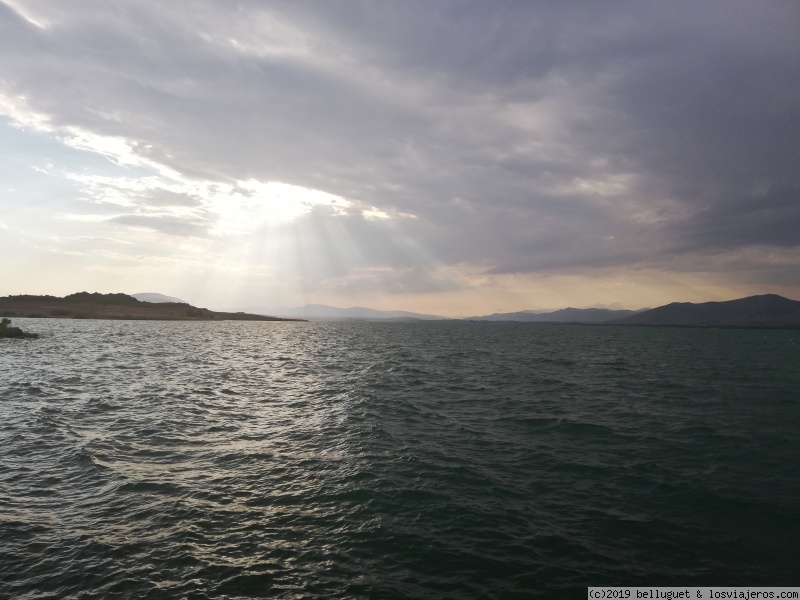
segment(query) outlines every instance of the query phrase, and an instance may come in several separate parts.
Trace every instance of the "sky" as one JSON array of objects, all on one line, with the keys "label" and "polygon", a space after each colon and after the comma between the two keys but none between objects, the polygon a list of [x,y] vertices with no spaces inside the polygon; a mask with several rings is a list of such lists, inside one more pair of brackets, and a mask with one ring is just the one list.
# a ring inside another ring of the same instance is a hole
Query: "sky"
[{"label": "sky", "polygon": [[789,0],[596,1],[472,0],[305,1],[0,0],[0,295],[89,292],[159,292],[210,308],[298,306],[309,302],[460,316],[567,307],[643,308],[678,301],[704,302],[772,292],[800,300],[800,3]]}]

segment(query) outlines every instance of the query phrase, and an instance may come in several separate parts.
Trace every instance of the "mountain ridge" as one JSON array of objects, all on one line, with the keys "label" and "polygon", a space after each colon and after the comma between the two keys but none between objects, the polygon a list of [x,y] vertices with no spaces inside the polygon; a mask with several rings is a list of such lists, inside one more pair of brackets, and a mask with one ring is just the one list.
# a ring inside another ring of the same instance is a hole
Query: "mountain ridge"
[{"label": "mountain ridge", "polygon": [[343,308],[321,304],[306,304],[298,307],[269,308],[259,307],[245,307],[241,309],[257,314],[270,315],[285,317],[323,320],[334,319],[381,320],[410,320],[445,320],[447,317],[407,311],[391,311],[375,309],[364,307],[353,307]]},{"label": "mountain ridge", "polygon": [[128,294],[131,296],[142,302],[157,303],[178,303],[187,304],[189,303],[179,298],[157,293],[146,292],[142,293]]},{"label": "mountain ridge", "polygon": [[8,317],[39,318],[106,319],[115,320],[182,320],[205,321],[236,320],[261,321],[283,321],[299,319],[287,319],[270,316],[247,314],[243,312],[224,312],[195,307],[186,303],[161,302],[157,303],[143,302],[130,295],[121,293],[112,293],[108,294],[80,292],[62,297],[46,295],[24,295],[0,297],[0,315]]},{"label": "mountain ridge", "polygon": [[[307,304],[300,307],[277,309],[257,307],[241,310],[215,311],[195,307],[176,298],[177,302],[168,302],[172,297],[154,293],[137,294],[155,300],[140,300],[133,295],[79,292],[62,298],[45,295],[24,295],[0,297],[0,315],[11,317],[45,317],[123,319],[200,320],[358,320],[409,321],[454,320],[435,315],[405,311],[390,311],[359,307],[342,308],[320,304]],[[675,302],[654,308],[637,311],[599,308],[578,309],[570,307],[548,312],[520,311],[457,319],[469,321],[511,321],[537,323],[579,323],[601,325],[722,327],[800,328],[800,302],[774,294],[763,294],[733,300],[698,303]]]},{"label": "mountain ridge", "polygon": [[529,322],[561,322],[584,323],[597,323],[625,317],[633,314],[637,311],[629,310],[620,310],[596,308],[581,309],[569,307],[567,308],[544,312],[519,311],[508,313],[498,313],[477,317],[468,317],[462,320],[477,321],[506,321]]},{"label": "mountain ridge", "polygon": [[774,294],[763,294],[727,301],[718,301],[701,303],[675,302],[605,323],[611,325],[680,326],[710,327],[800,327],[800,302]]}]

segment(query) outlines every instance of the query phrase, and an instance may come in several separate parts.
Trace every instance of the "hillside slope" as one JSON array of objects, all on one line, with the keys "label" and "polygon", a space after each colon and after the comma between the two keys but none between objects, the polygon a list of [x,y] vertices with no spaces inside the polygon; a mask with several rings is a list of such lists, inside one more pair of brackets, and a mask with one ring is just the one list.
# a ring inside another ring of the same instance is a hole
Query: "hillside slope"
[{"label": "hillside slope", "polygon": [[800,327],[800,302],[772,294],[765,294],[728,301],[699,303],[673,303],[613,321],[614,324],[631,325],[678,325],[712,327]]},{"label": "hillside slope", "polygon": [[105,294],[81,292],[64,297],[24,295],[0,297],[0,315],[7,317],[50,318],[78,318],[140,320],[243,320],[274,321],[297,320],[242,313],[215,312],[205,308],[199,308],[183,303],[158,303],[142,302],[126,294]]}]

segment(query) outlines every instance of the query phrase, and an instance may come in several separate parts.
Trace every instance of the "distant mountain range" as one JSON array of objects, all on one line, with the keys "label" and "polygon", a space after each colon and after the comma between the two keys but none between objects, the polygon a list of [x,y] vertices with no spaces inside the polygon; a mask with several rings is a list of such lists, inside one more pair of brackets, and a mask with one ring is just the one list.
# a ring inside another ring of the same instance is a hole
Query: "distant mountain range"
[{"label": "distant mountain range", "polygon": [[543,312],[525,311],[506,313],[496,313],[489,315],[477,317],[470,317],[464,320],[479,321],[510,321],[533,322],[561,322],[584,323],[598,323],[622,318],[632,315],[637,311],[627,310],[617,310],[593,308],[584,309],[566,308],[550,312]]},{"label": "distant mountain range", "polygon": [[651,309],[643,309],[638,311],[599,309],[582,309],[568,308],[545,313],[520,312],[495,314],[482,317],[473,317],[468,320],[495,321],[555,322],[591,323],[615,325],[685,326],[704,327],[800,327],[800,302],[772,294],[766,294],[728,301],[700,303],[674,303]]},{"label": "distant mountain range", "polygon": [[[769,294],[722,302],[692,303],[675,303],[651,309],[631,310],[617,310],[598,308],[567,308],[548,312],[524,311],[469,317],[462,320],[475,321],[511,321],[537,323],[573,323],[623,325],[645,325],[723,327],[800,327],[800,302]],[[239,309],[251,313],[288,318],[297,318],[317,320],[444,320],[440,316],[403,311],[386,311],[360,307],[342,308],[319,304],[308,304],[300,307],[273,309],[252,307]]]},{"label": "distant mountain range", "polygon": [[390,311],[359,307],[342,308],[320,304],[308,304],[299,307],[270,309],[261,307],[251,307],[236,309],[252,313],[289,318],[332,320],[347,319],[370,320],[441,320],[446,318],[441,316],[404,311]]},{"label": "distant mountain range", "polygon": [[[123,319],[214,320],[292,320],[296,319],[337,320],[445,320],[441,316],[405,311],[389,311],[360,307],[342,308],[319,304],[310,304],[293,308],[271,309],[260,308],[230,309],[226,312],[218,312],[192,306],[180,299],[155,293],[123,294],[91,294],[83,292],[62,298],[30,295],[0,297],[0,316]],[[722,302],[690,303],[673,303],[656,308],[637,311],[594,308],[583,309],[569,308],[548,312],[524,311],[508,313],[500,313],[463,319],[473,321],[514,321],[536,323],[579,323],[609,325],[652,326],[800,328],[800,302],[772,294],[766,294]]]},{"label": "distant mountain range", "polygon": [[158,293],[137,293],[135,294],[129,294],[133,297],[142,302],[155,303],[176,303],[189,304],[186,302],[178,298],[165,295]]},{"label": "distant mountain range", "polygon": [[609,324],[630,325],[720,327],[800,327],[800,301],[791,300],[778,295],[765,294],[730,301],[698,303],[673,303],[609,322]]},{"label": "distant mountain range", "polygon": [[[271,309],[260,307],[248,307],[237,309],[252,313],[295,318],[326,320],[352,319],[363,320],[447,320],[442,316],[404,311],[389,311],[360,307],[341,308],[322,304],[308,304],[300,307]],[[629,316],[637,312],[632,310],[588,309],[567,308],[550,312],[530,310],[508,313],[496,313],[491,315],[471,317],[461,320],[484,321],[560,322],[596,323]]]}]

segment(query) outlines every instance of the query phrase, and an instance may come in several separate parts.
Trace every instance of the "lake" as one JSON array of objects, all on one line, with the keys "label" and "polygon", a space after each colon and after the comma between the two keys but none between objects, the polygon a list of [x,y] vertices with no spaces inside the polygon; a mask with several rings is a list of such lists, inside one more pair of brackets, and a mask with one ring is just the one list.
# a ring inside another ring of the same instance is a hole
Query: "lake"
[{"label": "lake", "polygon": [[182,322],[15,319],[13,324],[42,335],[38,340],[0,340],[0,598],[487,598],[584,597],[588,585],[800,585],[800,331],[612,327],[468,322]]}]

